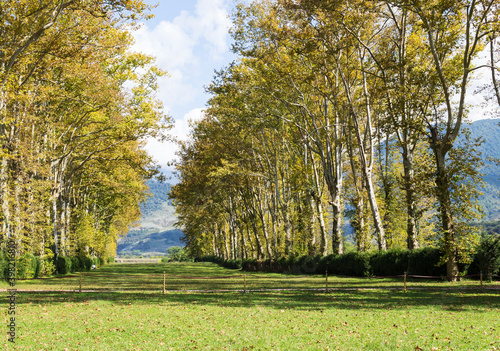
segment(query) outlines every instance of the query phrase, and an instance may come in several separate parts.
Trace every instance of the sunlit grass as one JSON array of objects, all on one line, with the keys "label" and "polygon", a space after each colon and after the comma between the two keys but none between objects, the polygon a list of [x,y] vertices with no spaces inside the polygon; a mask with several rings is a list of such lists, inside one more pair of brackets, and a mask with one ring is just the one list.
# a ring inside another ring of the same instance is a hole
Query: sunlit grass
[{"label": "sunlit grass", "polygon": [[[159,264],[155,265],[111,265],[85,275],[83,282],[98,289],[128,287],[144,291],[52,292],[20,292],[17,301],[17,342],[15,347],[4,339],[0,343],[10,350],[207,350],[409,350],[500,350],[500,295],[498,290],[471,289],[480,285],[477,281],[460,282],[455,284],[444,282],[409,282],[424,289],[402,292],[402,279],[392,280],[341,278],[329,277],[329,288],[362,288],[353,290],[313,291],[271,291],[242,293],[242,277],[234,278],[227,281],[169,277],[170,286],[179,289],[213,289],[221,287],[235,290],[227,292],[197,292],[175,291],[162,295],[163,271],[172,276],[204,277],[237,276],[243,272],[227,270],[211,264]],[[307,288],[316,286],[324,287],[325,277],[293,277],[277,274],[247,273],[247,288],[291,286]],[[17,282],[17,289],[76,289],[79,277]],[[393,286],[398,290],[386,289]]]},{"label": "sunlit grass", "polygon": [[[242,290],[255,290],[278,289],[325,289],[328,285],[328,289],[352,289],[367,288],[404,289],[403,277],[395,278],[354,278],[330,276],[327,283],[326,277],[321,275],[307,276],[284,274],[253,272],[243,272],[239,270],[230,270],[211,263],[157,263],[153,264],[117,264],[105,266],[95,271],[82,273],[82,290],[108,290],[157,292],[163,290],[164,272],[166,290]],[[73,274],[68,276],[24,281],[17,281],[17,289],[44,290],[80,290],[80,279],[79,274]],[[476,280],[464,280],[452,283],[440,280],[425,280],[409,278],[407,282],[407,289],[435,289],[480,288],[480,282]],[[499,286],[499,282],[482,282],[485,288]],[[0,282],[0,288],[7,288],[6,282]]]}]

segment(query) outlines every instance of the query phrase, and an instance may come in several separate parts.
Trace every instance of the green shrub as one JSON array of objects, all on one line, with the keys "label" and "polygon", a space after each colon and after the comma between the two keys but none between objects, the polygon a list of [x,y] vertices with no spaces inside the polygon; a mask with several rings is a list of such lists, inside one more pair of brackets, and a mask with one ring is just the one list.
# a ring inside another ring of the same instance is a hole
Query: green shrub
[{"label": "green shrub", "polygon": [[232,260],[226,260],[223,264],[223,265],[225,268],[234,269],[241,269],[242,267],[242,260],[240,259],[236,259]]},{"label": "green shrub", "polygon": [[38,259],[33,255],[29,253],[25,253],[19,258],[16,263],[16,271],[17,279],[31,279],[39,275],[40,270],[39,263],[39,257]]},{"label": "green shrub", "polygon": [[86,271],[85,260],[85,256],[77,256],[79,268],[79,271],[82,272]]},{"label": "green shrub", "polygon": [[92,266],[92,259],[89,257],[85,256],[84,258],[83,256],[84,266],[84,270],[86,271],[90,271]]},{"label": "green shrub", "polygon": [[80,262],[79,257],[73,256],[71,258],[70,256],[71,262],[71,272],[80,272],[81,270]]},{"label": "green shrub", "polygon": [[0,279],[7,279],[8,277],[8,260],[7,255],[4,251],[0,251]]},{"label": "green shrub", "polygon": [[169,261],[178,262],[192,262],[192,260],[189,256],[186,249],[178,246],[172,246],[167,249],[166,254]]},{"label": "green shrub", "polygon": [[352,252],[336,256],[334,260],[329,264],[328,271],[329,273],[348,276],[352,276],[363,277],[370,276],[370,256],[368,253]]},{"label": "green shrub", "polygon": [[272,271],[280,273],[286,272],[290,270],[290,261],[285,257],[281,257],[277,259],[274,264],[275,269],[273,270]]},{"label": "green shrub", "polygon": [[298,258],[294,259],[294,264],[292,269],[292,273],[297,274],[316,274],[318,269],[319,263],[321,256],[311,256],[303,255],[305,256],[296,257]]},{"label": "green shrub", "polygon": [[42,270],[43,267],[41,258],[39,256],[35,256],[34,267],[34,274],[33,278],[39,278],[40,274],[41,274]]},{"label": "green shrub", "polygon": [[199,262],[210,262],[218,264],[222,264],[224,261],[225,260],[221,257],[214,255],[207,255],[202,257],[196,260]]},{"label": "green shrub", "polygon": [[408,264],[408,274],[431,276],[446,276],[446,269],[445,265],[439,265],[441,258],[442,254],[440,250],[436,248],[426,248],[413,250],[409,253]]},{"label": "green shrub", "polygon": [[247,259],[242,261],[242,269],[246,271],[257,271],[256,267],[257,259]]},{"label": "green shrub", "polygon": [[53,254],[49,255],[48,255],[41,261],[42,265],[40,275],[39,274],[40,277],[44,276],[48,276],[52,275],[55,271],[56,267],[55,263],[53,259]]},{"label": "green shrub", "polygon": [[71,272],[71,269],[72,261],[70,257],[62,256],[58,256],[56,262],[56,269],[58,274],[67,274]]},{"label": "green shrub", "polygon": [[370,262],[372,274],[376,276],[394,276],[401,275],[408,271],[408,263],[409,255],[410,251],[402,249],[393,249],[385,251],[379,251],[372,254],[370,258]]},{"label": "green shrub", "polygon": [[485,277],[497,274],[500,270],[500,235],[489,235],[482,239],[478,247],[477,251],[471,264],[468,271],[469,274],[479,274],[481,271]]},{"label": "green shrub", "polygon": [[92,263],[96,265],[96,267],[100,267],[104,265],[104,260],[100,257],[96,257],[92,259]]},{"label": "green shrub", "polygon": [[317,273],[320,274],[325,274],[328,270],[329,274],[333,274],[333,270],[328,268],[335,260],[338,255],[334,254],[331,254],[326,256],[321,257],[318,263]]}]

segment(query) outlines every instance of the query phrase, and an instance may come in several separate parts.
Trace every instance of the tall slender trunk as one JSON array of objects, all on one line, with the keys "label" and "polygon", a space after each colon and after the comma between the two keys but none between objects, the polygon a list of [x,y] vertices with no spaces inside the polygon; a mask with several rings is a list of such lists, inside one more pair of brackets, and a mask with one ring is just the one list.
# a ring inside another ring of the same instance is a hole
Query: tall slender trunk
[{"label": "tall slender trunk", "polygon": [[21,184],[22,180],[20,179],[21,175],[16,172],[16,179],[14,182],[14,196],[13,207],[14,211],[13,216],[14,227],[13,234],[14,238],[21,240],[22,225],[21,214]]},{"label": "tall slender trunk", "polygon": [[355,209],[356,213],[355,217],[351,220],[351,224],[355,231],[355,233],[357,248],[359,252],[364,252],[368,249],[368,245],[367,240],[368,238],[365,221],[365,206],[363,197],[362,193],[356,189],[357,195],[354,201]]},{"label": "tall slender trunk", "polygon": [[224,243],[225,253],[224,259],[226,259],[226,260],[230,258],[230,250],[228,236],[225,229],[224,230],[223,228],[222,233],[224,239]]},{"label": "tall slender trunk", "polygon": [[254,204],[256,209],[256,216],[258,216],[261,222],[263,236],[265,241],[265,245],[267,256],[269,259],[273,257],[271,247],[271,243],[268,232],[265,217],[264,205],[262,203],[263,199],[259,189],[254,188],[253,195]]},{"label": "tall slender trunk", "polygon": [[316,202],[314,199],[312,194],[308,196],[309,206],[312,212],[312,217],[310,221],[309,222],[309,226],[308,231],[310,240],[308,242],[308,254],[311,255],[315,255],[317,252],[317,242],[318,240],[317,235],[315,229],[315,219],[316,221],[318,217],[317,215]]},{"label": "tall slender trunk", "polygon": [[355,210],[355,214],[351,219],[351,224],[355,231],[356,244],[359,252],[365,252],[368,248],[368,243],[367,230],[365,220],[365,209],[364,194],[366,194],[366,188],[364,180],[360,181],[358,176],[359,172],[356,166],[354,151],[354,142],[352,136],[352,125],[350,120],[349,128],[350,130],[347,135],[348,139],[348,150],[353,183],[356,195],[352,200]]},{"label": "tall slender trunk", "polygon": [[321,188],[318,173],[318,171],[311,153],[310,157],[311,157],[313,169],[314,177],[315,190],[311,197],[314,202],[315,206],[313,207],[315,210],[316,220],[318,221],[320,233],[320,255],[327,255],[328,239],[326,227],[323,215],[323,209],[321,195]]},{"label": "tall slender trunk", "polygon": [[262,230],[265,241],[267,254],[267,258],[272,259],[273,255],[272,256],[271,243],[269,237],[269,236],[265,219],[265,213],[264,215],[263,204],[262,206],[260,195],[259,195],[257,200],[258,210],[258,214],[261,221],[262,226]]},{"label": "tall slender trunk", "polygon": [[282,208],[282,212],[284,224],[285,240],[285,255],[287,256],[291,254],[293,250],[292,233],[292,228],[290,220],[290,215],[288,210],[288,206],[283,206]]},{"label": "tall slender trunk", "polygon": [[11,224],[10,211],[9,196],[10,198],[9,189],[8,164],[7,157],[3,156],[0,167],[0,188],[2,200],[1,206],[3,215],[2,228],[2,234],[9,238],[11,235]]},{"label": "tall slender trunk", "polygon": [[444,241],[444,249],[446,261],[447,274],[448,280],[453,281],[457,280],[459,272],[458,264],[457,245],[455,234],[453,218],[451,212],[450,180],[446,170],[445,152],[443,152],[439,145],[434,144],[433,150],[434,150],[436,161],[436,188],[438,193],[437,195],[439,203],[439,210],[441,218]]},{"label": "tall slender trunk", "polygon": [[242,229],[241,228],[240,235],[240,246],[239,255],[242,260],[246,259],[247,253],[248,251],[246,245],[245,231]]},{"label": "tall slender trunk", "polygon": [[53,224],[52,222],[53,228],[54,252],[55,258],[57,258],[59,254],[58,243],[59,242],[58,237],[58,206],[57,201],[58,203],[58,197],[54,195],[52,201],[52,208],[53,214],[52,212],[53,220]]},{"label": "tall slender trunk", "polygon": [[[376,199],[375,191],[372,179],[373,155],[373,143],[371,113],[371,106],[369,94],[367,88],[366,73],[363,67],[363,62],[364,54],[361,54],[361,68],[363,79],[363,91],[366,115],[366,125],[365,130],[366,136],[363,141],[358,115],[355,109],[354,101],[351,95],[350,87],[343,72],[340,73],[345,89],[346,95],[350,108],[350,114],[357,140],[361,162],[361,166],[373,219],[376,232],[379,250],[387,250],[385,232],[382,220]],[[369,144],[368,151],[366,149],[365,144],[366,140]]]},{"label": "tall slender trunk", "polygon": [[261,259],[264,257],[263,250],[263,249],[259,235],[259,233],[256,222],[254,219],[252,222],[252,227],[254,234],[256,242],[257,248],[257,259]]},{"label": "tall slender trunk", "polygon": [[417,213],[416,198],[417,200],[415,185],[413,161],[413,153],[405,147],[403,154],[404,181],[405,191],[405,196],[407,211],[407,246],[409,250],[419,249],[419,244],[417,236]]},{"label": "tall slender trunk", "polygon": [[[252,226],[252,230],[254,234],[255,240],[256,250],[257,259],[261,259],[264,255],[263,254],[263,248],[259,234],[256,221],[257,217],[255,206],[256,196],[252,193],[252,199],[248,196],[242,196],[243,202],[249,217],[249,220]],[[255,250],[252,246],[252,251],[255,251]]]},{"label": "tall slender trunk", "polygon": [[218,239],[217,227],[215,224],[215,227],[212,232],[213,232],[212,249],[215,256],[219,257],[218,242],[217,238]]}]

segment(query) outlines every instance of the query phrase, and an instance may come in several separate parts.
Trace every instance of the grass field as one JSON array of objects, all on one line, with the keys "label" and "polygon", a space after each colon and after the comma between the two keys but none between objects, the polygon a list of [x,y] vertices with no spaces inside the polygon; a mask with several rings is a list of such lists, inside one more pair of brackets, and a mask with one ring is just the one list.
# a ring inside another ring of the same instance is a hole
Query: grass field
[{"label": "grass field", "polygon": [[[242,271],[227,270],[212,264],[170,264],[139,265],[115,264],[82,275],[83,289],[98,291],[78,293],[79,277],[19,281],[15,288],[31,290],[17,293],[16,344],[7,342],[7,292],[3,292],[4,298],[4,339],[0,343],[8,350],[264,350],[500,350],[500,290],[478,290],[479,281],[452,283],[438,281],[428,282],[408,281],[408,287],[420,289],[402,292],[402,279],[379,279],[329,278],[329,287],[333,291],[254,291],[244,294]],[[248,290],[285,288],[304,289],[325,287],[325,276],[301,277],[276,274],[246,274]],[[163,272],[166,272],[166,294],[161,293],[163,286]],[[198,278],[215,278],[232,275],[231,279],[193,279]],[[191,292],[200,289],[229,291]],[[1,281],[0,289],[7,289],[7,283]]]}]

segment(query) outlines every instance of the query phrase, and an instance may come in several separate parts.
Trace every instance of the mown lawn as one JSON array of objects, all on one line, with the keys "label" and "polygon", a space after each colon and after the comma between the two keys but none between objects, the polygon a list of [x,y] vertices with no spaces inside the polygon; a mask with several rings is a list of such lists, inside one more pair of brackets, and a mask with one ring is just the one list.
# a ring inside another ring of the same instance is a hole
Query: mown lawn
[{"label": "mown lawn", "polygon": [[[199,277],[239,276],[243,272],[227,270],[211,264],[152,264],[148,265],[112,265],[87,274],[83,277],[84,288],[131,289],[123,291],[104,291],[81,293],[56,291],[52,292],[18,292],[16,324],[17,340],[15,347],[5,339],[0,342],[6,349],[35,350],[315,350],[500,350],[500,291],[472,289],[480,284],[476,281],[453,284],[442,282],[410,282],[409,286],[423,289],[402,292],[402,279],[389,280],[329,278],[329,287],[336,289],[328,293],[321,291],[254,291],[246,294],[235,290],[242,289],[242,277],[225,280],[216,280],[176,278],[172,276]],[[247,274],[247,288],[298,287],[324,287],[325,277],[299,278],[273,274]],[[74,289],[78,287],[79,277],[18,282],[17,289]],[[228,292],[197,292],[175,291],[162,295],[163,271],[171,276],[167,280],[167,289],[234,289]],[[7,293],[3,291],[5,306],[7,312]],[[5,311],[4,329],[6,334],[7,315]],[[2,282],[0,288],[6,288],[6,284]],[[338,288],[362,288],[351,290]]]}]

